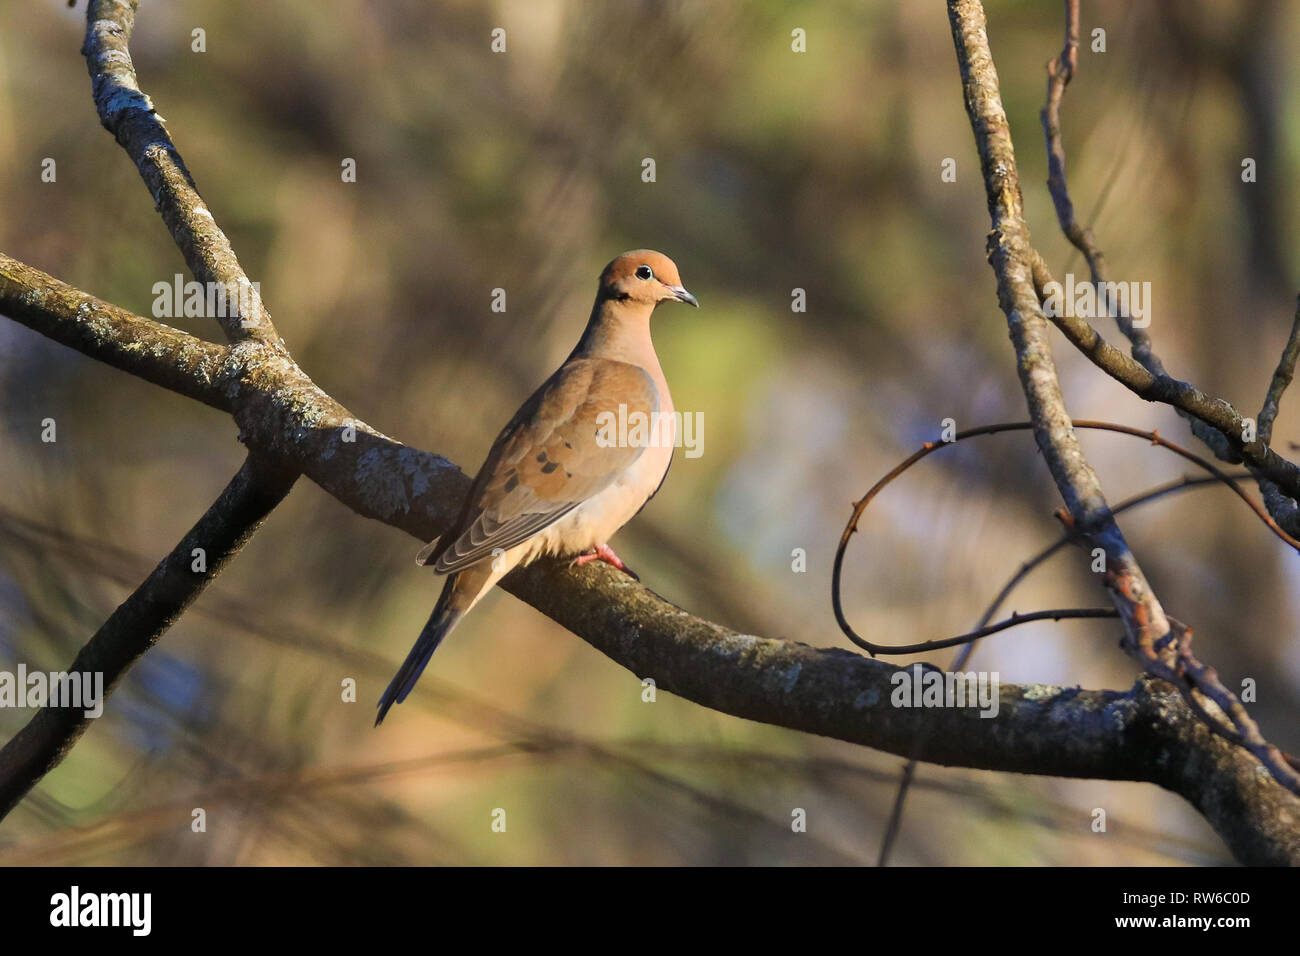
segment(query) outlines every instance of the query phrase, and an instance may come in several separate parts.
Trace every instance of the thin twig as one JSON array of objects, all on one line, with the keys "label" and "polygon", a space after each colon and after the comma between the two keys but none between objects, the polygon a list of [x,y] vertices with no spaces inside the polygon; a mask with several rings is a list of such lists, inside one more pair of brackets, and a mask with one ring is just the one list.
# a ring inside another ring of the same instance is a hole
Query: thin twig
[{"label": "thin twig", "polygon": [[[1020,615],[990,627],[981,626],[969,634],[903,646],[880,645],[869,641],[857,633],[848,622],[843,610],[841,591],[844,559],[849,541],[856,532],[863,513],[880,492],[919,461],[944,448],[969,438],[1033,429],[1031,422],[1013,422],[974,427],[957,432],[950,441],[927,442],[873,485],[855,505],[837,546],[832,573],[832,606],[840,629],[851,641],[873,655],[915,653],[959,645],[1031,620],[1038,620],[1056,613],[1066,617],[1096,617],[1104,615],[1044,611],[1029,615]],[[1236,477],[1229,475],[1207,460],[1152,431],[1147,431],[1116,423],[1076,419],[1072,424],[1075,428],[1108,431],[1142,439],[1171,451],[1207,471],[1214,480],[1229,487],[1274,535],[1300,553],[1300,542],[1278,526],[1262,507],[1241,488]]]},{"label": "thin twig", "polygon": [[[1074,534],[1067,532],[1050,545],[1020,565],[987,606],[976,625],[977,631],[986,626],[1020,582],[1057,552],[1073,542]],[[915,779],[915,774],[919,761],[914,757],[910,757],[903,771],[883,839],[877,865],[883,867],[887,865],[900,831],[906,800]],[[1184,476],[1179,479],[1125,500],[1113,508],[1113,513],[1117,515],[1170,494],[1221,482],[1217,476],[1197,477]],[[972,641],[963,645],[951,667],[954,672],[963,672],[974,652],[977,642]],[[1249,474],[1237,474],[1228,476],[1234,480],[1248,478]]]},{"label": "thin twig", "polygon": [[[1271,459],[1267,445],[1270,439],[1272,417],[1276,412],[1276,397],[1270,387],[1274,407],[1268,418],[1269,428],[1262,427],[1265,416],[1261,411],[1258,439],[1262,449],[1242,439],[1244,423],[1225,401],[1205,397],[1168,375],[1145,328],[1135,324],[1126,310],[1112,309],[1108,300],[1105,309],[1131,344],[1132,357],[1154,377],[1154,383],[1139,385],[1154,394],[1143,396],[1169,402],[1168,397],[1154,397],[1159,391],[1176,398],[1170,403],[1187,422],[1192,431],[1220,460],[1235,462],[1244,458],[1258,467],[1267,462],[1270,482],[1286,486],[1294,499],[1297,489],[1276,477],[1285,470]],[[1092,282],[1099,287],[1109,282],[1106,260],[1091,229],[1081,226],[1077,221],[1065,174],[1066,159],[1060,115],[1065,90],[1078,69],[1079,0],[1065,0],[1066,41],[1061,54],[1047,62],[1047,101],[1040,115],[1045,137],[1049,171],[1047,183],[1061,231],[1087,261]],[[1088,336],[1083,319],[1063,323],[1064,316],[1052,316],[1068,337],[1102,368],[1117,378],[1120,371],[1127,377],[1119,379],[1133,389],[1140,381],[1110,355],[1100,335]],[[1040,292],[1047,281],[1045,264],[1037,264],[1036,283]],[[1272,507],[1265,494],[1270,512],[1289,521],[1292,509]],[[1274,378],[1277,395],[1287,386]],[[1290,370],[1294,370],[1295,354],[1290,354]],[[1095,340],[1086,349],[1082,343],[1095,336]]]},{"label": "thin twig", "polygon": [[[1089,267],[1091,281],[1099,286],[1109,281],[1106,261],[1091,229],[1082,226],[1077,222],[1065,175],[1066,158],[1061,127],[1060,112],[1065,90],[1077,70],[1079,25],[1079,0],[1065,0],[1066,44],[1060,56],[1048,61],[1047,102],[1040,115],[1046,141],[1049,170],[1048,185],[1061,230],[1076,249],[1084,255]],[[1154,351],[1150,337],[1145,328],[1135,325],[1131,316],[1122,310],[1112,310],[1108,301],[1105,309],[1131,344],[1132,356],[1157,379],[1169,379],[1164,366]],[[1221,460],[1236,461],[1240,457],[1223,433],[1202,421],[1186,409],[1176,408],[1177,412],[1187,420],[1194,434]]]},{"label": "thin twig", "polygon": [[1078,608],[1074,609],[1050,609],[1022,614],[1014,613],[1008,618],[961,635],[906,645],[877,645],[861,640],[854,641],[874,655],[896,656],[915,654],[969,644],[980,639],[1023,624],[1047,620],[1054,621],[1078,619],[1118,618],[1120,614],[1115,608]]},{"label": "thin twig", "polygon": [[[1300,355],[1300,297],[1298,297],[1296,311],[1289,336],[1272,378],[1258,418],[1258,436],[1263,443],[1270,443],[1282,396],[1292,381],[1297,360]],[[1265,505],[1269,512],[1282,526],[1300,532],[1300,502],[1280,489],[1276,483],[1261,477],[1258,482]]]},{"label": "thin twig", "polygon": [[1258,438],[1265,443],[1271,442],[1273,429],[1282,396],[1291,383],[1294,376],[1297,359],[1300,355],[1300,296],[1298,296],[1296,311],[1293,318],[1293,323],[1285,346],[1273,375],[1258,417]]},{"label": "thin twig", "polygon": [[[1027,615],[1017,615],[991,626],[982,625],[970,634],[909,645],[882,645],[866,640],[853,629],[844,615],[841,594],[843,563],[848,544],[867,506],[886,487],[913,465],[943,447],[967,438],[1033,428],[1032,422],[1018,422],[976,427],[956,433],[950,442],[928,442],[879,480],[856,504],[838,544],[832,572],[832,604],[838,626],[848,639],[873,655],[919,653],[973,642],[980,638],[1032,620],[1111,616],[1097,609],[1042,611]],[[1190,654],[1189,643],[1175,643],[1172,655],[1169,641],[1150,638],[1130,648],[1151,674],[1171,681],[1190,697],[1193,690],[1201,690],[1231,716],[1239,736],[1240,744],[1262,761],[1278,782],[1300,794],[1300,776],[1277,748],[1267,742],[1236,697],[1217,679],[1217,673]],[[1278,537],[1299,552],[1300,544],[1273,521],[1272,517],[1242,490],[1236,480],[1208,461],[1155,433],[1115,423],[1079,420],[1072,423],[1075,428],[1104,430],[1143,439],[1165,448],[1198,465],[1228,487],[1247,504],[1260,520]],[[1070,541],[1085,538],[1068,512],[1058,514],[1068,528]],[[1107,562],[1106,581],[1111,587],[1124,580]],[[1191,633],[1181,624],[1171,628],[1171,634]]]}]

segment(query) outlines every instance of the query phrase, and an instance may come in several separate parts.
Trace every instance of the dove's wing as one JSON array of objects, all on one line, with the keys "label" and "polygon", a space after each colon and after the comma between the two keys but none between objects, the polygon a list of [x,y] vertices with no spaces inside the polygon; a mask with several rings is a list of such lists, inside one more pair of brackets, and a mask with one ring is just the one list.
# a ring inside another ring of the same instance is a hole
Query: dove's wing
[{"label": "dove's wing", "polygon": [[639,412],[647,423],[658,408],[658,394],[650,375],[635,365],[607,359],[589,358],[568,361],[529,399],[500,434],[478,474],[456,525],[416,558],[421,564],[434,563],[437,573],[458,572],[492,554],[495,549],[508,550],[530,538],[609,485],[642,454],[644,443],[631,448],[617,444],[620,413],[634,421]]}]

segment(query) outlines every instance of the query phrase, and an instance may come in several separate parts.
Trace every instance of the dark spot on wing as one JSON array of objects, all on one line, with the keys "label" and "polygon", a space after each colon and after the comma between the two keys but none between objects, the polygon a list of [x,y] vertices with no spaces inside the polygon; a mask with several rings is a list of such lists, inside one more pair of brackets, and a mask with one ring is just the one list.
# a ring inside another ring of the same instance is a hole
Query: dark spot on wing
[{"label": "dark spot on wing", "polygon": [[560,465],[556,462],[549,462],[540,469],[543,474],[549,474],[556,470]]},{"label": "dark spot on wing", "polygon": [[507,493],[511,492],[518,486],[519,482],[517,474],[512,473],[504,487],[504,491]]}]

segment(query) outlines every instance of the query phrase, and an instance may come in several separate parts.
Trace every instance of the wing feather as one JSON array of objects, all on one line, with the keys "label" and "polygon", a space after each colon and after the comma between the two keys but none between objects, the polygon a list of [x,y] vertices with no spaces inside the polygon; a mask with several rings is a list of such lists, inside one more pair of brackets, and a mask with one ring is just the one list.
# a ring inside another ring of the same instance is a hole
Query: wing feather
[{"label": "wing feather", "polygon": [[638,366],[607,359],[586,358],[568,361],[524,404],[496,440],[476,478],[455,527],[422,554],[423,563],[433,563],[439,574],[457,572],[490,556],[497,549],[508,550],[529,539],[611,484],[644,450],[644,444],[618,444],[609,422],[619,420],[621,404],[630,418],[635,412],[651,417],[660,404],[652,378]]}]

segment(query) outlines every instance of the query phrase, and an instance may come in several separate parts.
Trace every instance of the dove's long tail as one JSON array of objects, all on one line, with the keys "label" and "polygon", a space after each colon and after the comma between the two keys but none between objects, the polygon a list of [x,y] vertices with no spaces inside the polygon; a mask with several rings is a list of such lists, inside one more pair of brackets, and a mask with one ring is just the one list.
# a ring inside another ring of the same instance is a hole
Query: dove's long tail
[{"label": "dove's long tail", "polygon": [[478,579],[472,568],[449,576],[431,616],[405,659],[379,701],[375,725],[380,724],[393,704],[403,702],[414,687],[437,647],[476,601],[482,584],[465,578]]}]

